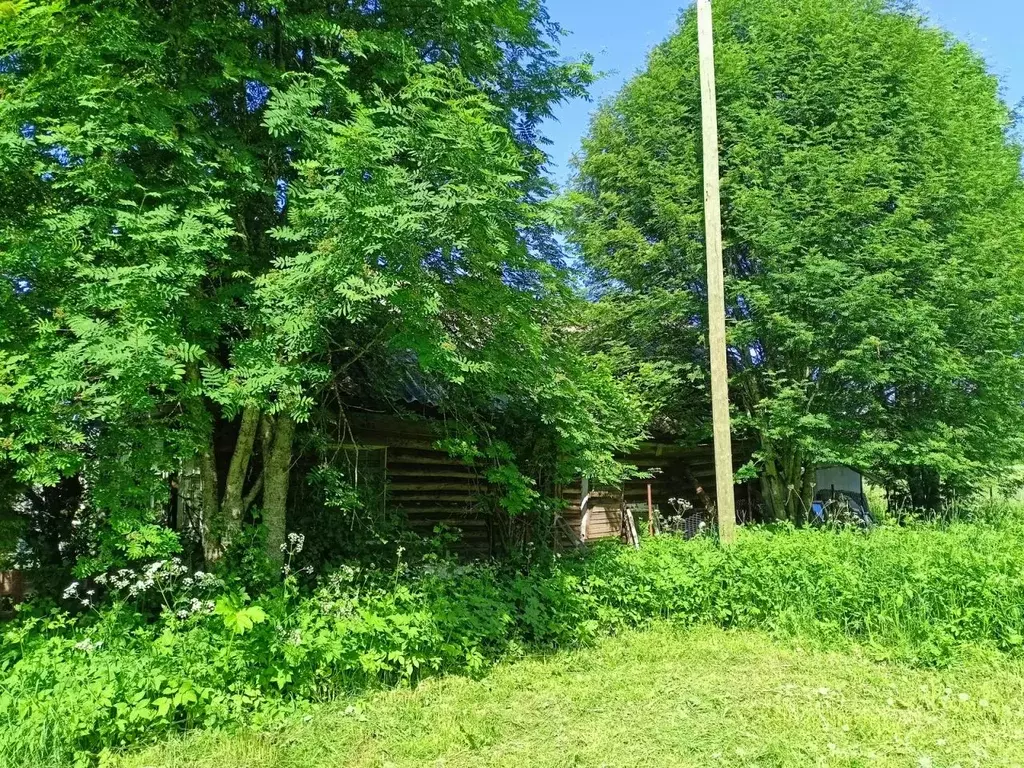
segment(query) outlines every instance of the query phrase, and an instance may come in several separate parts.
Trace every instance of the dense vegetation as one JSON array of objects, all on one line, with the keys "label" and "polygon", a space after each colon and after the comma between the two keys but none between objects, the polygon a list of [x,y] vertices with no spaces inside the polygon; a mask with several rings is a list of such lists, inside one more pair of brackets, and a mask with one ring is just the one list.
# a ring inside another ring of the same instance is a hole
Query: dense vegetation
[{"label": "dense vegetation", "polygon": [[[731,394],[738,423],[759,441],[756,466],[771,516],[798,522],[807,514],[817,465],[839,462],[872,470],[917,507],[935,508],[998,474],[1021,457],[1024,346],[1024,197],[1020,146],[1010,138],[1014,117],[998,96],[998,83],[975,53],[917,15],[880,0],[715,0],[715,31]],[[569,226],[601,297],[593,332],[594,347],[614,351],[624,372],[644,363],[661,366],[662,417],[674,432],[706,433],[706,308],[700,101],[695,13],[689,12],[674,35],[653,52],[647,68],[595,116],[579,162]]]},{"label": "dense vegetation", "polygon": [[[1011,116],[980,59],[906,8],[878,0],[716,0],[731,380],[737,434],[755,437],[765,516],[786,525],[745,530],[734,548],[666,533],[630,550],[611,544],[560,554],[550,546],[563,484],[616,483],[637,470],[620,463],[646,434],[688,445],[707,438],[705,311],[696,41],[692,12],[621,95],[597,113],[570,196],[558,201],[546,177],[542,123],[559,101],[584,95],[593,77],[589,62],[560,59],[559,30],[539,0],[249,0],[0,1],[0,570],[27,573],[35,593],[0,630],[0,763],[13,766],[102,764],[107,754],[190,729],[266,723],[354,691],[452,673],[480,674],[498,659],[577,646],[654,621],[798,632],[802,638],[853,641],[880,658],[938,667],[975,653],[1018,654],[1024,642],[1024,521],[1014,509],[978,507],[978,485],[1005,475],[1024,453],[1024,193]],[[427,447],[472,465],[490,518],[523,525],[501,561],[467,563],[442,527],[434,539],[414,536],[399,515],[369,515],[369,493],[342,461],[356,411],[428,417],[441,438]],[[816,468],[835,462],[861,467],[915,513],[871,531],[804,528]],[[586,286],[562,253],[561,222],[582,259]],[[956,501],[952,525],[915,522]]]},{"label": "dense vegetation", "polygon": [[[1024,641],[1024,517],[998,507],[988,512],[997,521],[884,528],[872,533],[785,529],[744,532],[735,548],[722,550],[709,538],[688,542],[676,537],[649,538],[638,551],[612,544],[524,569],[440,560],[412,566],[399,562],[386,569],[344,568],[323,579],[315,591],[303,592],[295,575],[251,601],[237,586],[213,585],[210,577],[180,574],[173,563],[112,577],[119,598],[92,617],[72,620],[60,612],[36,616],[6,631],[2,661],[5,674],[0,695],[0,750],[10,765],[58,764],[197,726],[214,727],[278,715],[367,686],[418,680],[441,673],[478,673],[497,659],[531,650],[579,647],[601,636],[662,619],[685,625],[703,623],[732,628],[762,628],[793,632],[809,641],[858,641],[877,658],[937,666],[983,649],[1018,653]],[[150,601],[167,606],[157,621],[148,620],[135,606]],[[208,603],[213,589],[222,595]]]},{"label": "dense vegetation", "polygon": [[[588,64],[560,62],[552,45],[559,33],[539,4],[526,0],[430,2],[429,10],[402,2],[316,3],[140,2],[8,3],[0,14],[0,276],[0,456],[5,498],[16,497],[13,541],[35,528],[49,543],[73,519],[76,537],[61,539],[62,560],[84,575],[195,546],[209,566],[242,540],[247,522],[262,521],[269,557],[281,557],[294,465],[324,463],[322,447],[343,432],[347,408],[396,408],[414,380],[468,452],[492,463],[494,483],[507,486],[512,510],[535,498],[534,473],[519,474],[514,441],[529,433],[550,475],[609,474],[612,450],[643,429],[634,400],[593,357],[577,355],[566,327],[577,314],[551,235],[537,126],[558,100],[580,94],[590,79]],[[202,498],[194,520],[167,525],[173,479],[192,470],[202,478]]]}]

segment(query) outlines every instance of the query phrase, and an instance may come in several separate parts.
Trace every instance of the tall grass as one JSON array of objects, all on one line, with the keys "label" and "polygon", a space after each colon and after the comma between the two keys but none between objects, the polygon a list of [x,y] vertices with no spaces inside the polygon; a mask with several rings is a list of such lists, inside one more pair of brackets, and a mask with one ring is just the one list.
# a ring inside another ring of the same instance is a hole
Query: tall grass
[{"label": "tall grass", "polygon": [[965,651],[1020,652],[1024,630],[1024,519],[1017,508],[1004,508],[975,522],[883,527],[872,532],[756,529],[742,531],[736,546],[722,550],[711,540],[647,539],[638,551],[607,543],[522,572],[489,565],[430,564],[386,574],[345,570],[311,594],[281,589],[247,606],[256,621],[244,628],[218,614],[148,622],[121,610],[91,622],[73,622],[58,616],[9,626],[0,658],[0,766],[86,764],[105,748],[124,748],[184,729],[229,725],[279,713],[361,687],[402,682],[440,673],[481,673],[494,659],[531,650],[586,646],[598,637],[661,619],[679,623],[775,629],[866,644],[878,655],[918,665],[943,665]]}]

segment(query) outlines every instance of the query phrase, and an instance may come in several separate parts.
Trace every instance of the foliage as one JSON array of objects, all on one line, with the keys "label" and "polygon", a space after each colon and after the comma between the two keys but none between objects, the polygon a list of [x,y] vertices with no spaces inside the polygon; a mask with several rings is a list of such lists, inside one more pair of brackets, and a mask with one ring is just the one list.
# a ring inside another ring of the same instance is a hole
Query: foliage
[{"label": "foliage", "polygon": [[[1019,566],[1024,548],[1024,522],[1019,515],[1003,515],[1001,522],[883,528],[867,534],[850,530],[837,533],[787,528],[744,531],[736,547],[720,550],[710,538],[687,541],[671,535],[645,540],[638,551],[609,544],[523,571],[434,560],[409,565],[400,554],[392,571],[346,566],[323,578],[313,592],[303,589],[294,570],[276,590],[251,600],[235,585],[224,586],[213,610],[201,599],[195,611],[181,579],[157,622],[149,622],[125,601],[77,620],[57,611],[25,616],[5,632],[0,690],[1,751],[11,765],[57,764],[189,728],[227,725],[255,717],[271,717],[366,686],[401,683],[447,672],[478,673],[494,660],[533,648],[563,648],[589,644],[599,637],[664,618],[679,623],[784,630],[829,642],[848,637],[863,644],[875,655],[925,665],[943,664],[974,647],[1020,653],[1024,631],[1024,579]],[[290,562],[302,543],[293,538],[286,562]]]},{"label": "foliage", "polygon": [[[1010,138],[1013,116],[999,96],[998,83],[975,53],[908,7],[882,0],[720,0],[714,7],[730,380],[736,423],[755,435],[766,503],[778,518],[804,519],[817,464],[844,463],[872,470],[879,479],[900,487],[915,507],[938,507],[942,494],[963,493],[1016,460],[1022,449],[1021,404],[1024,400],[1023,311],[1024,196],[1020,147]],[[653,366],[650,388],[662,399],[659,427],[694,440],[708,435],[705,271],[700,93],[695,12],[684,12],[678,31],[652,53],[647,68],[596,114],[584,145],[566,219],[601,299],[591,329],[591,345],[610,354],[623,372]]]},{"label": "foliage", "polygon": [[25,489],[53,486],[66,478],[82,478],[82,496],[64,512],[92,533],[76,554],[79,574],[174,554],[180,543],[166,525],[173,477],[197,475],[203,487],[188,536],[200,540],[208,565],[248,536],[243,524],[261,520],[269,553],[275,557],[287,531],[285,516],[297,443],[307,452],[323,419],[343,422],[345,407],[373,396],[380,408],[411,373],[439,386],[439,408],[463,396],[491,407],[485,414],[461,414],[468,423],[501,420],[492,405],[504,401],[550,426],[565,462],[607,469],[611,450],[622,438],[596,421],[622,403],[604,399],[614,380],[599,364],[576,361],[563,332],[576,311],[552,233],[538,124],[564,98],[582,95],[591,77],[588,63],[558,59],[559,28],[535,0],[438,0],[420,8],[398,0],[349,3],[126,2],[42,3],[20,0],[0,14],[0,286],[0,474]]}]

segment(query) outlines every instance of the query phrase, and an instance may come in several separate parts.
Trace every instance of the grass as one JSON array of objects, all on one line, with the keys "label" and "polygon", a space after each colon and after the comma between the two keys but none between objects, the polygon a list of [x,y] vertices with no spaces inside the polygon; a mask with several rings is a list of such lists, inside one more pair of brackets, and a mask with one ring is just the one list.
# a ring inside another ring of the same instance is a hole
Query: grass
[{"label": "grass", "polygon": [[771,766],[1019,766],[1024,764],[1024,663],[1003,657],[935,670],[874,663],[853,647],[840,651],[805,649],[758,632],[700,628],[686,631],[660,625],[602,641],[593,649],[532,658],[499,666],[480,680],[456,677],[430,680],[417,687],[370,694],[329,705],[271,731],[205,732],[178,739],[116,762],[118,768],[257,768],[467,766]]}]

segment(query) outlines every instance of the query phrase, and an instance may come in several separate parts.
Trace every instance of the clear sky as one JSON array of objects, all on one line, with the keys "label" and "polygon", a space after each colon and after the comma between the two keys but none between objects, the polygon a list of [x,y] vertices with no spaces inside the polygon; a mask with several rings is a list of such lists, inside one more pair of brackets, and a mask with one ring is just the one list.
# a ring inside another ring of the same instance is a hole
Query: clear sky
[{"label": "clear sky", "polygon": [[[588,129],[590,114],[597,102],[615,93],[629,77],[644,66],[648,51],[672,32],[681,9],[689,0],[548,0],[547,5],[552,17],[572,33],[563,43],[563,53],[572,58],[589,51],[596,57],[596,69],[609,73],[593,89],[594,102],[577,101],[561,106],[545,131],[552,142],[553,178],[561,184],[568,178],[567,164]],[[987,61],[991,70],[1002,82],[1004,100],[1015,106],[1024,101],[1024,0],[918,0],[919,6],[931,20],[972,45]]]}]

